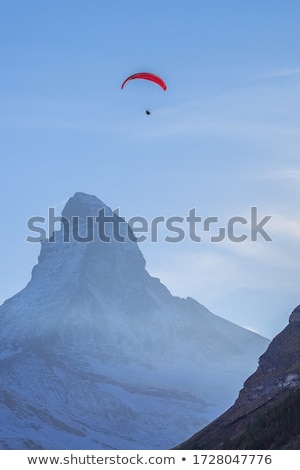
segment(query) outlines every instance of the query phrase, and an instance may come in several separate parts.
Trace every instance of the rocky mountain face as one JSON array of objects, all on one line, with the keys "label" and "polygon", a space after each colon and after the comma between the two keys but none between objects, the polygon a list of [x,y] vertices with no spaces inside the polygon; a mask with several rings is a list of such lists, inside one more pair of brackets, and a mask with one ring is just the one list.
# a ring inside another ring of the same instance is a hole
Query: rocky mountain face
[{"label": "rocky mountain face", "polygon": [[[64,207],[62,227],[49,238],[41,240],[41,251],[30,281],[26,287],[0,307],[0,449],[40,449],[160,449],[172,447],[212,420],[228,407],[247,376],[254,370],[259,356],[270,342],[213,314],[195,300],[174,297],[162,283],[147,272],[144,258],[127,223],[96,197],[77,192]],[[110,219],[105,226],[99,222],[100,212]]]},{"label": "rocky mountain face", "polygon": [[176,448],[179,449],[300,449],[300,306],[297,306],[290,316],[288,325],[270,344],[267,350],[259,359],[259,365],[255,373],[247,379],[236,401],[232,407],[217,419]]}]

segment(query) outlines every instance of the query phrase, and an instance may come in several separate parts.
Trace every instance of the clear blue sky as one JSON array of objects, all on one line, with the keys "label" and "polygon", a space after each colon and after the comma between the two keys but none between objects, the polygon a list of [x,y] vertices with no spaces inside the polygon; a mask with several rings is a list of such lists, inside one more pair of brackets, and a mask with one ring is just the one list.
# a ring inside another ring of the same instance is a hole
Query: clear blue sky
[{"label": "clear blue sky", "polygon": [[[273,241],[233,243],[228,240],[214,245],[207,240],[200,242],[166,243],[162,232],[157,243],[144,242],[140,245],[150,273],[160,278],[175,295],[194,297],[215,313],[271,337],[286,325],[290,311],[299,303],[300,245],[300,131],[300,65],[299,54],[300,32],[300,4],[296,1],[224,1],[220,0],[170,1],[72,0],[18,1],[1,2],[0,27],[0,144],[1,166],[0,298],[1,302],[24,287],[37,260],[39,246],[26,242],[28,218],[35,215],[47,216],[47,208],[54,205],[59,211],[68,198],[78,191],[94,194],[127,218],[140,215],[150,220],[156,216],[186,216],[193,207],[201,217],[218,216],[223,223],[235,215],[249,218],[250,206],[258,206],[259,216],[273,215],[266,227]],[[130,82],[122,92],[119,87],[127,75],[144,70],[160,74],[169,85],[166,92],[147,82]],[[148,118],[143,111],[149,105],[153,114]]]}]

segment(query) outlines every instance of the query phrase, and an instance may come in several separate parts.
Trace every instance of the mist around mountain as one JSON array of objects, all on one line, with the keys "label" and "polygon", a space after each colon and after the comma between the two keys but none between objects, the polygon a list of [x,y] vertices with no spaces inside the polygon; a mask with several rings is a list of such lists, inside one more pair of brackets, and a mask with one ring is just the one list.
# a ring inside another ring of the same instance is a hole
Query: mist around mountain
[{"label": "mist around mountain", "polygon": [[[127,223],[96,197],[77,192],[67,203],[62,214],[68,222],[50,237],[41,240],[41,251],[30,281],[25,288],[0,306],[0,449],[165,449],[173,447],[204,426],[228,407],[247,376],[255,370],[258,358],[270,343],[267,339],[231,323],[213,314],[192,298],[183,299],[172,295],[162,283],[147,272],[145,260]],[[96,237],[99,226],[95,218],[101,210],[110,218],[106,234],[113,235],[114,222],[120,224],[125,239],[121,242],[112,237],[108,243]],[[92,229],[93,238],[85,242],[77,240],[87,234],[87,228]]]},{"label": "mist around mountain", "polygon": [[300,449],[300,305],[290,315],[288,326],[273,339],[265,353],[261,356],[257,370],[246,381],[233,406],[216,420],[184,442],[176,447],[176,449],[217,449],[238,450],[238,449],[267,450]]}]

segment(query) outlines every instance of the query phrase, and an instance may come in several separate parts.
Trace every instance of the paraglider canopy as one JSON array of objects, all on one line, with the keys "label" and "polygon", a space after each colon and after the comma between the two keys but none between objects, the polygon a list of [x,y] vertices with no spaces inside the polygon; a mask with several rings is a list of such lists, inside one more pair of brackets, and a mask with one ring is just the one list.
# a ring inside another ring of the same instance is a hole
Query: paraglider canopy
[{"label": "paraglider canopy", "polygon": [[146,72],[139,72],[141,73],[136,73],[132,75],[125,79],[121,86],[121,90],[122,89],[128,81],[136,79],[143,79],[151,81],[157,84],[158,85],[165,91],[167,87],[166,84],[162,78],[152,73]]}]

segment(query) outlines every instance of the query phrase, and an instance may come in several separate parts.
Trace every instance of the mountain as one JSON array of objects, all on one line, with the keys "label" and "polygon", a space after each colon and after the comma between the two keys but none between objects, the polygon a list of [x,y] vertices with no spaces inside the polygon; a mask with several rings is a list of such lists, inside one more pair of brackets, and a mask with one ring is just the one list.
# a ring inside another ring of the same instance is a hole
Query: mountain
[{"label": "mountain", "polygon": [[247,379],[234,405],[220,417],[186,441],[175,448],[180,449],[227,449],[231,450],[244,449],[262,450],[269,449],[300,449],[300,306],[297,306],[290,316],[288,325],[270,344],[267,350],[260,358],[256,372]]},{"label": "mountain", "polygon": [[211,313],[202,305],[191,298],[175,298],[162,283],[147,272],[143,256],[127,223],[96,197],[77,192],[67,203],[62,213],[63,217],[61,229],[41,241],[41,252],[27,287],[0,306],[0,448],[15,449],[112,449],[160,449],[172,447],[205,425],[228,407],[246,377],[254,370],[259,356],[266,348],[269,340],[235,325]]}]

